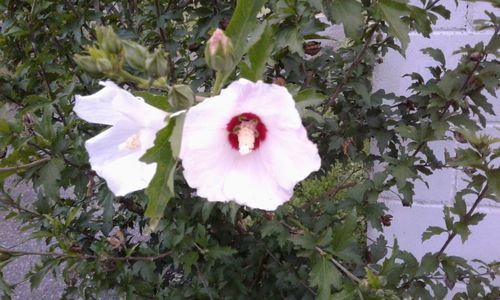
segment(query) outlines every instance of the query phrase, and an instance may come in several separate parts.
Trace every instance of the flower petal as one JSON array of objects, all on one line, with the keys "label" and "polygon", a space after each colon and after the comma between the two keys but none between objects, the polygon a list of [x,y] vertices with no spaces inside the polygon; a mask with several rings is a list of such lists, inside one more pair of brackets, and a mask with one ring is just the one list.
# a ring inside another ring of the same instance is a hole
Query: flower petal
[{"label": "flower petal", "polygon": [[293,189],[284,189],[274,180],[273,175],[266,170],[259,155],[248,155],[246,156],[241,156],[240,159],[235,160],[234,164],[225,178],[224,187],[224,194],[229,198],[242,205],[246,205],[250,207],[266,210],[274,210],[280,205],[284,203],[290,199],[293,193]]},{"label": "flower petal", "polygon": [[117,111],[113,108],[112,102],[115,96],[118,92],[121,89],[112,82],[109,81],[105,82],[101,82],[100,84],[106,87],[91,95],[85,96],[75,95],[75,105],[73,109],[79,117],[89,122],[109,125],[113,125],[123,118],[122,114]]},{"label": "flower petal", "polygon": [[318,170],[321,166],[321,160],[316,145],[308,139],[306,130],[302,126],[297,129],[289,129],[271,128],[268,132],[268,136],[257,151],[266,167],[268,171],[283,188],[288,189],[293,189],[296,184],[307,177],[310,173]]},{"label": "flower petal", "polygon": [[232,114],[235,104],[232,97],[226,97],[221,95],[216,97],[208,98],[201,103],[193,107],[187,112],[184,124],[182,138],[180,157],[184,159],[186,149],[206,149],[210,151],[209,147],[217,147],[223,144],[228,144],[227,139],[226,125],[233,116]]},{"label": "flower petal", "polygon": [[[91,139],[87,140],[85,144],[89,155],[89,161],[94,171],[100,176],[105,179],[111,191],[117,196],[121,196],[134,191],[146,188],[154,175],[156,168],[156,164],[147,164],[139,160],[149,147],[153,144],[156,132],[138,127],[135,123],[124,121],[120,122]],[[140,147],[136,149],[129,149],[123,146],[129,138],[139,133],[140,143]]]},{"label": "flower petal", "polygon": [[98,175],[106,180],[106,182],[110,190],[117,196],[123,196],[129,193],[146,188],[154,176],[156,169],[156,163],[146,164],[138,159],[143,155],[138,155],[136,153],[119,158],[115,160],[111,161],[95,170]]},{"label": "flower petal", "polygon": [[113,125],[121,120],[126,119],[134,120],[138,123],[142,124],[146,127],[152,126],[157,127],[159,122],[163,122],[167,115],[167,113],[145,103],[142,98],[136,97],[127,91],[119,87],[114,83],[109,81],[99,83],[105,87],[94,94],[86,96],[75,95],[75,103],[74,110],[79,117],[89,122],[109,125]]},{"label": "flower petal", "polygon": [[184,169],[184,176],[191,187],[197,189],[197,195],[208,199],[208,201],[231,201],[223,192],[224,181],[228,173],[233,167],[235,160],[239,158],[240,154],[229,147],[222,146],[211,149],[191,149],[184,153],[185,157],[182,162]]},{"label": "flower petal", "polygon": [[238,104],[234,111],[234,115],[249,112],[253,113],[259,116],[267,127],[272,125],[281,127],[298,128],[303,125],[299,114],[295,106],[295,102],[293,98],[286,88],[272,84],[266,84],[261,81],[255,83],[245,79],[241,79],[232,83],[226,90],[231,90],[237,99]]}]

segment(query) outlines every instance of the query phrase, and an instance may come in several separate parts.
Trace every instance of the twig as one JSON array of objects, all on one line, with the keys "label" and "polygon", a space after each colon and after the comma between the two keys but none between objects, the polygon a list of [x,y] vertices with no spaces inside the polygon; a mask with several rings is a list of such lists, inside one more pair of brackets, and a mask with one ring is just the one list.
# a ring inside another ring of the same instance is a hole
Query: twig
[{"label": "twig", "polygon": [[109,256],[101,256],[82,254],[69,254],[53,252],[33,251],[11,250],[0,247],[0,253],[4,253],[16,256],[49,256],[59,258],[78,258],[88,260],[94,259],[104,261],[108,260],[113,261],[153,261],[164,258],[171,255],[173,251],[168,251],[155,256],[129,256],[125,257]]},{"label": "twig", "polygon": [[154,2],[155,6],[155,10],[157,18],[158,18],[157,23],[158,24],[157,26],[159,30],[160,36],[161,41],[163,45],[166,43],[166,39],[165,34],[163,28],[162,29],[160,25],[159,27],[159,22],[161,15],[161,9],[160,5],[159,0],[155,0]]},{"label": "twig", "polygon": [[[470,219],[470,218],[479,204],[484,198],[488,189],[488,184],[486,184],[481,191],[472,206],[467,213],[464,218],[466,220]],[[439,251],[437,256],[441,256],[444,252],[453,239],[456,237],[457,233],[454,229],[453,233],[449,235],[447,239]]]},{"label": "twig", "polygon": [[48,157],[46,157],[39,160],[26,164],[13,167],[6,167],[0,168],[0,172],[4,172],[19,171],[33,167],[44,163],[50,160],[52,158]]},{"label": "twig", "polygon": [[22,206],[13,199],[12,198],[8,193],[3,192],[3,194],[7,197],[3,198],[0,198],[0,202],[2,202],[6,203],[12,207],[13,207],[18,210],[21,211],[31,214],[37,217],[42,217],[42,215],[35,211],[29,209]]},{"label": "twig", "polygon": [[323,256],[328,256],[334,265],[339,269],[348,277],[352,280],[357,283],[360,283],[361,281],[359,278],[352,273],[339,262],[332,256],[320,248],[316,246],[315,249]]},{"label": "twig", "polygon": [[323,109],[323,113],[325,113],[329,106],[333,105],[341,92],[342,92],[343,88],[347,83],[355,69],[360,63],[372,40],[373,36],[376,31],[378,27],[378,23],[374,25],[370,34],[366,39],[362,48],[358,53],[355,58],[351,65],[350,65],[341,82],[336,88],[327,104]]}]

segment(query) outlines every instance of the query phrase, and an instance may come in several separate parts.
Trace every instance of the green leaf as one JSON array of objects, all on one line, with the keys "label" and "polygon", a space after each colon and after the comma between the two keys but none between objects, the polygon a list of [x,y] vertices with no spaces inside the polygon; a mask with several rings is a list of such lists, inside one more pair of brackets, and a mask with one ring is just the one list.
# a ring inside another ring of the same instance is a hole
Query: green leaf
[{"label": "green leaf", "polygon": [[380,278],[373,273],[369,268],[366,268],[365,267],[367,275],[366,273],[368,284],[369,282],[370,287],[377,289],[380,288],[381,285]]},{"label": "green leaf", "polygon": [[339,288],[341,285],[342,275],[336,268],[329,260],[326,256],[317,255],[313,260],[309,280],[312,286],[318,287],[318,294],[316,299],[322,300],[326,300],[331,299],[331,288],[332,284],[335,288]]},{"label": "green leaf", "polygon": [[3,274],[0,270],[0,291],[1,291],[6,294],[11,296],[14,295],[14,291],[10,285],[4,280]]},{"label": "green leaf", "polygon": [[496,168],[498,169],[487,170],[486,175],[488,179],[488,186],[492,193],[496,195],[496,196],[497,201],[500,201],[500,168]]},{"label": "green leaf", "polygon": [[65,164],[63,160],[59,158],[52,158],[40,171],[40,181],[44,189],[45,194],[49,197],[58,198],[59,194],[59,187],[58,182],[61,178],[61,172],[64,168]]},{"label": "green leaf", "polygon": [[391,33],[400,40],[403,51],[406,49],[410,41],[409,36],[409,26],[402,21],[401,17],[408,14],[408,8],[406,4],[395,0],[381,0],[376,3],[377,10],[380,18],[388,23]]},{"label": "green leaf", "polygon": [[248,54],[248,64],[241,64],[241,76],[250,80],[255,81],[262,79],[262,76],[265,71],[267,61],[270,57],[274,47],[274,31],[272,25],[267,25],[264,30],[259,40],[249,49]]},{"label": "green leaf", "polygon": [[430,253],[426,253],[422,259],[421,262],[419,269],[416,275],[419,276],[432,273],[438,268],[439,264],[439,260],[437,256],[437,255]]},{"label": "green leaf", "polygon": [[440,227],[434,226],[429,226],[426,230],[422,235],[422,242],[429,239],[433,236],[435,235],[439,235],[447,231],[447,230],[444,229]]},{"label": "green leaf", "polygon": [[111,192],[107,191],[106,190],[106,194],[102,197],[103,215],[103,233],[107,236],[112,229],[113,227],[114,205],[113,207],[114,196]]},{"label": "green leaf", "polygon": [[290,237],[290,241],[296,246],[300,246],[302,248],[307,250],[311,250],[315,248],[315,246],[316,246],[314,237],[308,232],[307,231],[300,235],[295,235]]},{"label": "green leaf", "polygon": [[206,201],[207,202],[203,203],[202,212],[202,218],[203,222],[206,222],[208,219],[212,211],[215,206],[215,204],[214,202],[210,202]]},{"label": "green leaf", "polygon": [[182,264],[185,276],[189,276],[189,275],[191,272],[191,268],[197,261],[199,257],[198,253],[193,251],[190,251],[183,255],[182,260],[183,264]]},{"label": "green leaf", "polygon": [[176,123],[174,118],[170,118],[168,125],[157,133],[154,146],[147,151],[140,160],[149,163],[157,162],[157,170],[146,191],[146,194],[149,199],[145,213],[146,217],[150,218],[150,226],[151,230],[154,230],[158,224],[159,220],[163,217],[165,209],[169,201],[174,195],[173,181],[176,162],[173,157],[170,142],[170,138]]},{"label": "green leaf", "polygon": [[172,108],[168,101],[168,97],[164,95],[159,95],[144,91],[138,91],[134,93],[135,95],[143,98],[145,102],[161,110],[169,112],[173,109]]},{"label": "green leaf", "polygon": [[234,249],[230,247],[222,246],[215,246],[208,249],[207,255],[214,259],[220,259],[225,257],[226,256],[230,256],[238,252]]},{"label": "green leaf", "polygon": [[445,66],[445,57],[441,49],[435,48],[428,47],[428,48],[421,49],[422,53],[426,54],[430,56],[435,60],[439,62],[442,66]]},{"label": "green leaf", "polygon": [[155,271],[156,267],[154,262],[152,261],[137,261],[133,266],[132,268],[133,272],[139,274],[145,281],[149,282],[153,282],[155,277],[157,276]]},{"label": "green leaf", "polygon": [[351,0],[335,0],[331,5],[328,11],[331,16],[336,23],[342,23],[344,28],[345,34],[348,37],[357,40],[360,36],[360,29],[364,23],[364,17],[362,13],[363,11],[361,4],[357,1]]},{"label": "green leaf", "polygon": [[266,1],[264,0],[239,0],[237,4],[230,22],[225,32],[232,42],[234,47],[234,51],[235,63],[238,64],[244,54],[245,49],[248,45],[247,40],[248,36],[252,30],[257,24],[257,14],[260,10]]}]

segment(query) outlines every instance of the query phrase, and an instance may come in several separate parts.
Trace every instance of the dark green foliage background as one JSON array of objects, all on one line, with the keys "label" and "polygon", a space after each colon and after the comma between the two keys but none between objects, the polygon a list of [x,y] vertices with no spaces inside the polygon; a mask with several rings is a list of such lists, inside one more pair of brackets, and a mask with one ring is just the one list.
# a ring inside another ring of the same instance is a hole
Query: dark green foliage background
[{"label": "dark green foliage background", "polygon": [[[323,169],[299,186],[292,200],[272,214],[227,203],[210,203],[198,198],[184,182],[179,165],[175,177],[175,198],[169,201],[156,231],[149,234],[145,210],[149,200],[143,191],[115,198],[102,180],[91,171],[83,142],[105,129],[79,120],[72,111],[74,94],[90,94],[99,89],[97,81],[78,68],[73,57],[96,43],[94,25],[110,25],[121,38],[136,41],[152,50],[161,45],[170,55],[169,84],[189,84],[199,95],[208,96],[214,84],[215,73],[206,67],[203,57],[205,43],[214,27],[226,27],[236,7],[236,1],[191,0],[173,1],[47,1],[1,1],[0,66],[0,149],[4,149],[0,165],[0,181],[16,173],[15,181],[32,182],[38,197],[29,207],[12,198],[6,186],[1,188],[0,207],[33,231],[33,238],[41,239],[50,246],[39,264],[27,276],[34,288],[55,270],[60,270],[67,285],[63,298],[95,299],[108,290],[127,299],[437,299],[442,299],[457,282],[467,283],[467,292],[454,295],[454,299],[498,299],[500,290],[489,282],[498,273],[499,263],[475,261],[474,267],[462,258],[445,254],[448,243],[457,236],[467,241],[470,227],[485,218],[474,210],[481,201],[500,201],[500,169],[495,161],[500,155],[495,139],[476,134],[485,126],[485,113],[494,113],[485,96],[499,88],[499,19],[493,14],[480,25],[492,29],[491,41],[458,49],[462,58],[456,69],[448,69],[443,55],[439,49],[425,49],[440,65],[430,68],[434,77],[426,81],[417,72],[409,75],[413,80],[410,96],[405,97],[372,90],[371,76],[374,65],[392,48],[404,53],[410,29],[428,37],[437,18],[449,18],[449,12],[437,1],[423,0],[418,8],[401,0],[267,1],[265,13],[245,23],[253,39],[237,41],[238,48],[256,41],[258,46],[247,50],[230,80],[240,76],[270,82],[281,77],[294,96],[311,138],[319,145]],[[445,233],[448,242],[419,260],[394,245],[389,249],[382,235],[375,242],[366,238],[367,223],[378,230],[391,224],[384,205],[376,201],[380,193],[395,187],[403,205],[412,205],[414,181],[443,168],[458,168],[470,176],[470,184],[458,193],[454,205],[444,209],[443,227],[429,227],[422,239]],[[325,48],[311,57],[309,40],[323,38],[318,34],[327,27],[314,16],[323,12],[331,23],[343,24],[348,38],[336,50]],[[115,225],[126,233],[137,224],[151,239],[139,242],[127,235],[123,247],[116,248],[106,239]],[[438,160],[428,145],[429,141],[455,139],[464,145],[443,161]],[[4,249],[0,242],[0,268],[27,253]],[[0,276],[1,299],[10,299],[14,289]],[[74,189],[75,197],[61,198],[60,189]],[[464,196],[475,198],[474,206],[466,206]],[[376,163],[382,170],[367,175]],[[138,77],[147,75],[125,66]],[[138,92],[138,87],[124,79],[134,92]],[[253,2],[240,0],[243,6]]]}]

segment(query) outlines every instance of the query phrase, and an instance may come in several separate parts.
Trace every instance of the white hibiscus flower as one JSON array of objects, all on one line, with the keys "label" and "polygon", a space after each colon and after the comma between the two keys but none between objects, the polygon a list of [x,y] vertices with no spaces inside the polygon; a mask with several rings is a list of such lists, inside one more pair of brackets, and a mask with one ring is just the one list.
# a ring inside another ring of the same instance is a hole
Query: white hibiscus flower
[{"label": "white hibiscus flower", "polygon": [[155,174],[156,163],[147,164],[139,160],[149,148],[153,146],[157,132],[166,125],[167,113],[145,103],[143,99],[135,96],[110,81],[99,83],[105,87],[94,94],[86,96],[76,95],[74,110],[79,117],[89,122],[110,125],[112,126],[98,135],[86,141],[85,146],[89,154],[89,159],[92,169],[101,177],[105,179],[111,191],[117,196],[122,196],[134,191],[146,188]]},{"label": "white hibiscus flower", "polygon": [[317,148],[308,138],[292,97],[286,88],[277,85],[240,79],[221,91],[220,95],[207,99],[189,110],[185,118],[180,156],[184,169],[184,175],[189,185],[197,190],[198,195],[212,201],[228,201],[233,200],[242,205],[267,210],[274,210],[292,197],[294,185],[306,178],[310,173],[319,169],[321,162]]}]

